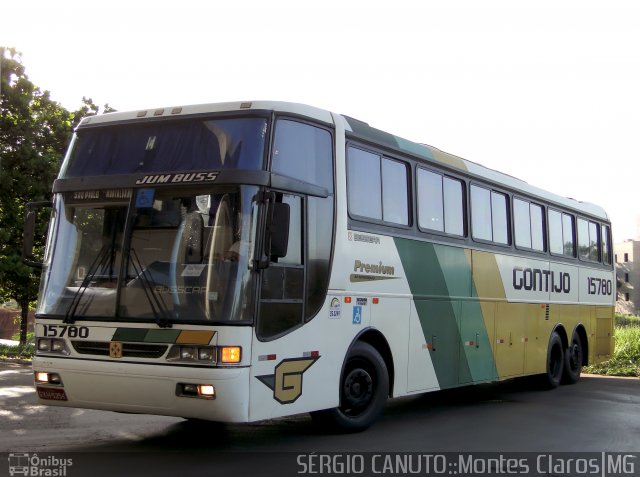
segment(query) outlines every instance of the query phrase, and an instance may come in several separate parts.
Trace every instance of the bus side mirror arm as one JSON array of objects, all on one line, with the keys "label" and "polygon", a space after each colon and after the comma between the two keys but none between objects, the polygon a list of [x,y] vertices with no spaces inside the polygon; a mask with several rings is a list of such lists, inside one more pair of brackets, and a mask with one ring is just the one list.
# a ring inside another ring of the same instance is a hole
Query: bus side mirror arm
[{"label": "bus side mirror arm", "polygon": [[33,254],[36,221],[36,210],[33,209],[44,207],[53,207],[53,203],[49,201],[29,202],[25,207],[26,212],[23,232],[23,236],[22,259],[25,264],[33,268],[40,269],[43,267],[43,263],[34,261],[34,252]]}]

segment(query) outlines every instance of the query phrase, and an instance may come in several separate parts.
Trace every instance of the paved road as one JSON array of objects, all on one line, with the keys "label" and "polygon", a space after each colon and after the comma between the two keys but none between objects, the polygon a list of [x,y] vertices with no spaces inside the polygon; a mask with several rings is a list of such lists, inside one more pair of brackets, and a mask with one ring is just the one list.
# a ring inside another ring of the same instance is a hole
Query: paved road
[{"label": "paved road", "polygon": [[[0,452],[82,452],[117,453],[140,451],[156,455],[177,456],[170,462],[179,462],[187,455],[208,456],[221,451],[227,454],[229,466],[249,455],[269,453],[340,452],[541,452],[640,452],[640,380],[632,378],[608,378],[586,375],[577,385],[561,387],[553,391],[538,391],[527,381],[522,380],[435,393],[389,401],[383,416],[376,425],[364,433],[348,435],[332,435],[320,432],[307,415],[246,425],[196,425],[177,418],[130,415],[98,411],[48,407],[36,405],[30,366],[0,363]],[[211,461],[203,461],[201,469],[211,468]],[[5,470],[0,462],[0,475]]]}]

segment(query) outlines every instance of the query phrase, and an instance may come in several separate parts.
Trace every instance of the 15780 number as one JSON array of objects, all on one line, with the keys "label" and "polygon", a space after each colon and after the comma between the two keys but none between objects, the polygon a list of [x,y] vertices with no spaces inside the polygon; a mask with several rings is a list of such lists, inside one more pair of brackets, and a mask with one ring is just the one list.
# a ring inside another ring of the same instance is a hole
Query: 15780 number
[{"label": "15780 number", "polygon": [[608,296],[612,295],[613,288],[612,285],[612,280],[608,279],[604,279],[593,277],[588,277],[588,294],[593,295],[603,295]]},{"label": "15780 number", "polygon": [[56,337],[61,338],[65,337],[74,338],[88,338],[89,334],[89,328],[84,326],[80,326],[54,325],[43,325],[44,329],[44,337]]}]

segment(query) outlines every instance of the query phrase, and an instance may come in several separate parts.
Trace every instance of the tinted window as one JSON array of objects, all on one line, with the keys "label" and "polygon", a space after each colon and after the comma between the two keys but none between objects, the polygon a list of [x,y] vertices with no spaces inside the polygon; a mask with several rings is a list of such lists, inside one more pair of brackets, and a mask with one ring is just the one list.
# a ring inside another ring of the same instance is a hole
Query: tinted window
[{"label": "tinted window", "polygon": [[441,175],[419,168],[417,173],[418,203],[418,220],[420,228],[444,232],[443,188]]},{"label": "tinted window", "polygon": [[593,261],[599,261],[599,232],[597,224],[583,219],[578,219],[577,223],[578,235],[578,252],[581,259]]},{"label": "tinted window", "polygon": [[394,160],[383,158],[382,163],[382,170],[383,212],[383,221],[406,225],[408,225],[408,195],[407,168],[405,164]]},{"label": "tinted window", "polygon": [[513,204],[515,243],[517,247],[531,248],[531,220],[529,202],[526,202],[519,199],[514,199]]},{"label": "tinted window", "polygon": [[589,258],[589,231],[588,222],[583,219],[578,219],[578,249],[580,258],[587,259]]},{"label": "tinted window", "polygon": [[544,239],[544,215],[542,206],[534,204],[530,204],[531,220],[531,227],[532,247],[534,250],[543,251],[545,250]]},{"label": "tinted window", "polygon": [[348,193],[349,209],[352,214],[375,219],[382,220],[382,198],[380,167],[380,156],[355,148],[349,148],[347,177],[348,181]]},{"label": "tinted window", "polygon": [[513,203],[515,242],[517,247],[528,248],[539,251],[544,251],[543,207],[516,198]]},{"label": "tinted window", "polygon": [[302,264],[303,260],[303,199],[298,196],[283,194],[281,201],[290,205],[290,214],[289,241],[286,257],[272,260],[268,268],[264,269],[261,273],[262,280],[260,310],[258,322],[258,333],[261,338],[269,339],[286,332],[299,325],[303,322],[303,303],[305,284],[305,276]]},{"label": "tinted window", "polygon": [[562,223],[561,213],[553,210],[549,210],[548,214],[549,222],[549,235],[550,251],[555,254],[563,255]]},{"label": "tinted window", "polygon": [[599,261],[599,230],[597,224],[593,222],[589,222],[589,259],[593,261]]},{"label": "tinted window", "polygon": [[272,171],[283,175],[290,176],[303,181],[325,187],[332,193],[333,187],[332,160],[332,143],[330,133],[326,130],[303,123],[287,120],[279,120],[276,124]]},{"label": "tinted window", "polygon": [[463,185],[461,181],[419,168],[418,173],[418,218],[420,228],[443,232],[454,235],[464,236]]},{"label": "tinted window", "polygon": [[548,214],[549,222],[549,237],[550,251],[555,254],[574,257],[574,220],[573,216],[553,210],[549,210]]},{"label": "tinted window", "polygon": [[564,255],[569,256],[575,257],[574,242],[574,220],[573,216],[563,213],[562,216],[563,241],[564,245],[563,249],[564,251]]},{"label": "tinted window", "polygon": [[472,233],[474,238],[478,239],[491,241],[502,244],[509,244],[507,200],[507,195],[472,185],[471,190]]},{"label": "tinted window", "polygon": [[606,264],[611,264],[611,250],[610,231],[609,227],[605,225],[601,225],[602,237],[602,242],[603,242],[602,246],[603,262]]},{"label": "tinted window", "polygon": [[326,296],[329,278],[330,259],[332,246],[333,228],[333,197],[323,198],[310,197],[306,199],[307,205],[307,228],[308,232],[307,239],[308,252],[307,259],[307,289],[305,313],[305,319],[310,319],[319,311],[323,304]]},{"label": "tinted window", "polygon": [[472,234],[474,238],[488,241],[492,240],[491,202],[491,195],[489,190],[472,185],[471,188],[471,204],[472,226]]},{"label": "tinted window", "polygon": [[347,169],[349,213],[356,215],[397,224],[408,225],[409,221],[408,190],[408,174],[406,164],[399,161],[392,160],[354,147],[348,147]]},{"label": "tinted window", "polygon": [[493,241],[502,244],[508,244],[508,229],[507,206],[507,198],[505,195],[491,191],[492,220]]},{"label": "tinted window", "polygon": [[450,234],[464,236],[464,210],[463,193],[464,185],[461,181],[445,177],[443,181],[444,205],[445,227],[445,232]]},{"label": "tinted window", "polygon": [[262,118],[238,118],[234,119],[190,119],[98,127],[79,130],[71,153],[63,165],[60,177],[72,177],[111,174],[140,173],[175,171],[220,170],[236,168],[247,169],[258,169],[263,167],[265,140],[267,132],[267,120]]}]

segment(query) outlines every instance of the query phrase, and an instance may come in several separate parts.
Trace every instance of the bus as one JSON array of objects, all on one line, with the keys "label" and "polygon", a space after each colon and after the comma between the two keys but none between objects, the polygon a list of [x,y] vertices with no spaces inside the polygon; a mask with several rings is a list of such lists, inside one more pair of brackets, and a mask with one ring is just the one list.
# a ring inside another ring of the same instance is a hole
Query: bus
[{"label": "bus", "polygon": [[[35,384],[40,404],[170,416],[222,422],[250,422],[305,413],[345,431],[361,431],[374,423],[389,398],[538,374],[548,388],[578,381],[583,366],[608,359],[612,354],[615,287],[610,219],[601,207],[552,194],[515,178],[445,152],[378,130],[359,120],[301,104],[255,101],[162,108],[97,115],[80,121],[54,184],[52,202],[28,204],[25,222],[24,260],[43,269],[36,318]],[[43,257],[38,261],[33,250],[34,219],[44,206],[53,207]]]}]

